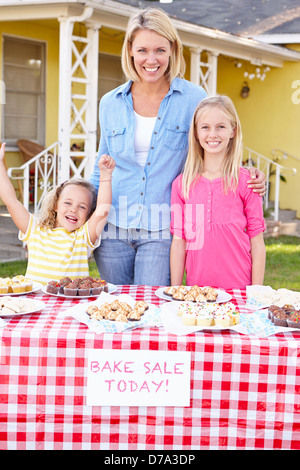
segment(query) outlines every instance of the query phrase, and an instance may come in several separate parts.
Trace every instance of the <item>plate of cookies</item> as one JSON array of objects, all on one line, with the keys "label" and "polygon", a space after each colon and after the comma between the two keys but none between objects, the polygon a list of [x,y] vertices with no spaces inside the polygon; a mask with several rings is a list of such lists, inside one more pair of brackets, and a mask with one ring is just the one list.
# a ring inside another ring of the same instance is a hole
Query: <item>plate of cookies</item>
[{"label": "plate of cookies", "polygon": [[104,292],[94,301],[81,303],[66,310],[63,315],[72,317],[88,326],[88,328],[96,333],[113,332],[111,333],[121,332],[128,329],[151,326],[157,327],[161,326],[160,309],[154,305],[143,300],[135,301],[130,295],[124,294],[117,296]]},{"label": "plate of cookies", "polygon": [[45,308],[45,303],[41,301],[32,299],[24,298],[18,298],[7,296],[0,299],[0,317],[9,317],[23,315],[38,312]]},{"label": "plate of cookies", "polygon": [[192,286],[172,286],[162,287],[156,290],[155,294],[159,298],[163,300],[184,302],[186,301],[190,302],[203,303],[211,302],[216,303],[222,303],[227,302],[231,300],[232,296],[223,290],[214,288],[209,286],[200,287],[196,285]]}]

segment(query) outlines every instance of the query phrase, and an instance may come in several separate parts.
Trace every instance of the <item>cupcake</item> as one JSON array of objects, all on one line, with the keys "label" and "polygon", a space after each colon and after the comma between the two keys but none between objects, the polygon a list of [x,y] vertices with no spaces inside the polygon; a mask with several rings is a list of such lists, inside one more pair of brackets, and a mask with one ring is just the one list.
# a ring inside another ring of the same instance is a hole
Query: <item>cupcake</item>
[{"label": "cupcake", "polygon": [[11,288],[12,286],[12,292],[16,294],[17,293],[25,293],[26,291],[26,284],[23,282],[13,282]]},{"label": "cupcake", "polygon": [[268,311],[268,317],[271,321],[272,319],[273,313],[277,308],[278,310],[278,307],[274,305],[270,305],[272,306],[269,306]]},{"label": "cupcake", "polygon": [[65,285],[63,291],[64,295],[69,296],[73,296],[71,297],[77,296],[78,290],[78,282],[74,281],[72,281]]},{"label": "cupcake", "polygon": [[271,318],[270,318],[273,323],[274,323],[274,317],[277,315],[281,315],[279,314],[284,313],[281,307],[276,306],[274,307],[276,308],[272,309],[271,314]]},{"label": "cupcake", "polygon": [[47,286],[46,287],[46,292],[57,295],[59,292],[59,282],[53,280],[53,281],[48,282]]},{"label": "cupcake", "polygon": [[287,327],[287,319],[290,317],[283,311],[279,312],[278,312],[273,315],[273,322],[275,326]]},{"label": "cupcake", "polygon": [[196,325],[199,326],[212,326],[214,323],[214,318],[212,313],[203,311],[204,312],[198,312],[196,318]]},{"label": "cupcake", "polygon": [[23,283],[24,281],[25,287],[26,292],[29,292],[33,290],[33,282],[32,280],[28,278],[24,278]]},{"label": "cupcake", "polygon": [[100,279],[93,279],[91,285],[91,294],[94,295],[100,295],[100,294],[103,290],[102,284]]},{"label": "cupcake", "polygon": [[8,292],[9,286],[5,283],[1,283],[0,286],[0,294],[7,294]]},{"label": "cupcake", "polygon": [[65,278],[60,279],[59,284],[59,292],[60,294],[64,294],[64,287],[71,282],[72,282],[71,278],[67,277],[63,277]]},{"label": "cupcake", "polygon": [[107,281],[106,281],[102,279],[101,280],[101,284],[104,292],[108,293],[108,285]]},{"label": "cupcake", "polygon": [[296,310],[290,314],[287,320],[287,326],[293,328],[300,328],[300,311],[298,310]]},{"label": "cupcake", "polygon": [[90,285],[90,281],[88,280],[84,281],[83,281],[78,284],[78,296],[89,296],[91,291]]}]

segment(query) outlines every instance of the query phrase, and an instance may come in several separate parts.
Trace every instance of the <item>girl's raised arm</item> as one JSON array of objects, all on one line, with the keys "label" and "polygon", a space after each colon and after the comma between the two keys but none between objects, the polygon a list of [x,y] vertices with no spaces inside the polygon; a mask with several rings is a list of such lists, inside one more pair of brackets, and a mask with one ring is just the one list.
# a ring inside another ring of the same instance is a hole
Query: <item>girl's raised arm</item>
[{"label": "girl's raised arm", "polygon": [[0,150],[0,182],[1,180],[0,189],[0,196],[3,202],[7,208],[14,222],[18,229],[24,233],[26,233],[30,217],[29,213],[23,205],[17,198],[14,188],[9,178],[4,164],[5,148],[6,144],[2,143]]},{"label": "girl's raised arm", "polygon": [[100,236],[103,229],[104,229],[111,206],[112,198],[112,186],[111,182],[112,178],[112,173],[115,167],[115,162],[113,158],[105,154],[100,157],[98,165],[100,170],[100,183],[98,192],[97,205],[95,210],[88,222],[89,232],[91,242],[95,243]]}]

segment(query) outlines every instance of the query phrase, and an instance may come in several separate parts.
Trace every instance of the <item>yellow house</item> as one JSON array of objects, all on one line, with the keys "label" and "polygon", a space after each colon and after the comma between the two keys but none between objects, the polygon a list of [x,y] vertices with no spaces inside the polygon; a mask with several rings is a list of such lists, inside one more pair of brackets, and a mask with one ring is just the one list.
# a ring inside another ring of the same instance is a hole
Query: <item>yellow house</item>
[{"label": "yellow house", "polygon": [[[170,14],[182,39],[187,66],[186,78],[203,86],[209,94],[224,93],[232,97],[240,116],[244,133],[245,160],[249,157],[263,169],[271,183],[271,197],[280,200],[280,209],[294,209],[300,218],[300,135],[298,130],[300,119],[300,42],[297,34],[294,43],[283,38],[278,42],[251,28],[243,34],[229,32],[219,26],[218,9],[207,14],[207,25],[204,18],[197,18],[197,12],[207,4],[197,0],[189,0],[186,5],[195,4],[192,14],[183,7],[185,1],[166,4],[157,1],[115,0],[0,0],[0,98],[1,110],[0,121],[1,139],[7,142],[6,167],[18,167],[23,164],[18,144],[21,138],[37,143],[43,148],[51,147],[51,154],[57,156],[57,174],[58,182],[66,180],[72,173],[88,177],[94,165],[100,130],[98,126],[98,106],[101,95],[124,82],[120,61],[120,54],[125,31],[129,16],[140,6],[153,6],[163,8]],[[286,179],[286,183],[281,183],[276,192],[274,188],[276,168]],[[47,189],[54,176],[48,172],[43,184]],[[24,202],[28,201],[24,181]],[[270,164],[274,158],[279,166]],[[29,173],[24,172],[25,180],[29,178]],[[238,11],[232,14],[238,20]]]}]

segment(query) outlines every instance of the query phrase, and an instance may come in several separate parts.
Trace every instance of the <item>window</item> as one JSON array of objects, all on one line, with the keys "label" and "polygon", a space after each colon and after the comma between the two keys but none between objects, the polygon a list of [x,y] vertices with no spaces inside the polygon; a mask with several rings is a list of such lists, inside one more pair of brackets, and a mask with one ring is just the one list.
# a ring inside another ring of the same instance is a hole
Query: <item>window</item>
[{"label": "window", "polygon": [[[121,64],[121,57],[117,56],[113,56],[105,54],[99,54],[98,77],[98,111],[99,107],[100,100],[104,94],[124,83],[125,79],[122,69]],[[97,127],[97,144],[98,146],[100,135],[99,120],[98,118]]]},{"label": "window", "polygon": [[5,140],[10,147],[15,147],[18,139],[26,139],[34,141],[42,145],[45,145],[45,44],[21,38],[9,37],[5,36],[3,44],[3,80],[5,84],[6,92],[6,102],[4,106],[3,135]]}]

